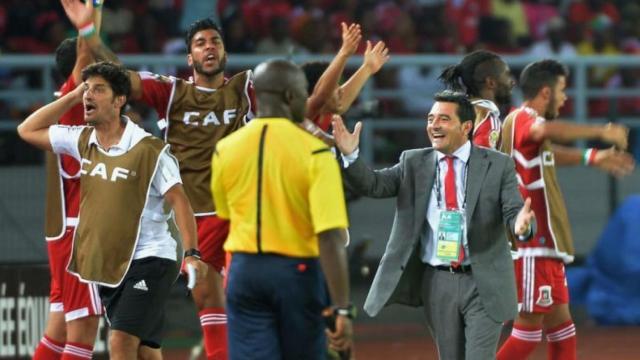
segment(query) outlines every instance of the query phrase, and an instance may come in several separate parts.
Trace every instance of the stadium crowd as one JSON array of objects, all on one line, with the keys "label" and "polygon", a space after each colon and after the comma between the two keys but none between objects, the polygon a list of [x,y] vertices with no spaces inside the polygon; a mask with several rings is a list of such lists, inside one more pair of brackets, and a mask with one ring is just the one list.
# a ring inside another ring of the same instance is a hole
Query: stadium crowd
[{"label": "stadium crowd", "polygon": [[[337,0],[247,0],[239,1],[151,0],[135,1],[114,0],[107,2],[104,11],[105,26],[101,33],[105,42],[118,54],[156,53],[185,54],[182,35],[189,24],[207,14],[222,26],[226,49],[231,54],[335,54],[340,45],[340,22],[361,23],[363,39],[384,40],[392,55],[413,54],[440,54],[461,55],[477,49],[486,49],[502,55],[531,55],[537,58],[583,55],[640,54],[640,5],[637,1],[569,0]],[[27,1],[10,0],[0,3],[0,54],[51,54],[63,38],[75,36],[75,31],[56,2],[41,0]],[[375,76],[374,86],[379,89],[401,89],[408,92],[430,94],[442,88],[436,77],[442,69],[426,64],[422,66],[387,67]],[[640,84],[640,71],[636,68],[594,67],[589,71],[588,86],[600,89],[630,89]],[[431,105],[431,98],[383,97],[377,99],[374,114],[381,117],[423,116],[425,108]],[[589,100],[588,117],[622,116],[630,116],[640,113],[640,97],[622,97],[617,101],[601,98]],[[22,69],[0,69],[0,87],[16,89],[35,89],[41,86],[41,75]],[[33,104],[27,101],[7,102],[0,101],[0,119],[19,119],[41,104]],[[573,114],[573,108],[569,101],[562,114]],[[522,69],[514,68],[514,77]],[[357,53],[364,53],[364,43]]]}]

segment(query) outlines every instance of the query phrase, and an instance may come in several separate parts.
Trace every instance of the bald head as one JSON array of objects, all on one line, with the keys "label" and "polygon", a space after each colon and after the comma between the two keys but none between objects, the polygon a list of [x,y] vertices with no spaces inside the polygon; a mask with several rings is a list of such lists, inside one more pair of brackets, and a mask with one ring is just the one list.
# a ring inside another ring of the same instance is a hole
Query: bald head
[{"label": "bald head", "polygon": [[260,64],[255,68],[254,75],[254,86],[257,104],[258,113],[258,117],[285,117],[290,119],[295,122],[302,122],[304,118],[306,107],[306,100],[308,96],[306,78],[303,71],[296,65],[286,60],[271,60]]}]

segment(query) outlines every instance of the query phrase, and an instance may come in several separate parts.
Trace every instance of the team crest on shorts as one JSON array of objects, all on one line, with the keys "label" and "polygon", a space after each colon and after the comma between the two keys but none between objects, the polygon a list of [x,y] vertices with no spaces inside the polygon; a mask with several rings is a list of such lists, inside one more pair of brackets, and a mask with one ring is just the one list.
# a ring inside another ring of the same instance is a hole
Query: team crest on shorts
[{"label": "team crest on shorts", "polygon": [[551,294],[551,290],[552,292],[551,286],[547,285],[544,285],[539,287],[539,295],[537,300],[536,303],[538,306],[547,307],[551,306],[553,304],[553,300]]}]

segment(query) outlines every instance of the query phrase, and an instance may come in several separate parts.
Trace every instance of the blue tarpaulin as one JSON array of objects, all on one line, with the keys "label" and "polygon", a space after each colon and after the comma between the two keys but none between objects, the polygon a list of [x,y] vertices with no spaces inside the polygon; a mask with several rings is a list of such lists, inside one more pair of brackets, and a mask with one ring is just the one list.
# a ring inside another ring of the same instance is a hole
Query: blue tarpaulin
[{"label": "blue tarpaulin", "polygon": [[567,275],[571,299],[571,303],[584,305],[591,317],[600,324],[607,325],[640,325],[640,195],[635,195],[627,198],[611,218],[600,237],[593,251],[587,258],[584,266],[568,268]]}]

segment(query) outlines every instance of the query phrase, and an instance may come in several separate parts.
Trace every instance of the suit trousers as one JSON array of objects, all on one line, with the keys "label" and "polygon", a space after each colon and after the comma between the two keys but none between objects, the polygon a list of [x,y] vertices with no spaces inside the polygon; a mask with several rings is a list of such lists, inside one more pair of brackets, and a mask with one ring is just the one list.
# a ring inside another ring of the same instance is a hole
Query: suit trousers
[{"label": "suit trousers", "polygon": [[492,319],[485,310],[479,295],[472,273],[454,273],[436,269],[430,266],[425,266],[422,284],[423,309],[425,314],[427,325],[436,343],[440,360],[480,360],[495,359],[502,324]]}]

